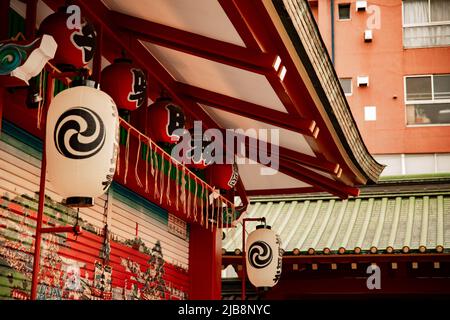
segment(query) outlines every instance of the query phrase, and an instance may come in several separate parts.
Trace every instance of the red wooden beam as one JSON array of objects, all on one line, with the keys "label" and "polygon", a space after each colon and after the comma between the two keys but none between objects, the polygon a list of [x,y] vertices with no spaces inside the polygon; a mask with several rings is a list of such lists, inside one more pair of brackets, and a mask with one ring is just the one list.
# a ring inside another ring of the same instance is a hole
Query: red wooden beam
[{"label": "red wooden beam", "polygon": [[[263,52],[276,52],[280,58],[287,71],[284,80],[281,81],[272,74],[266,77],[289,112],[307,119],[314,119],[319,127],[324,131],[327,126],[322,114],[315,106],[315,104],[301,76],[297,71],[297,67],[266,10],[262,1],[258,0],[253,1],[231,0],[218,0],[222,7],[244,41],[247,46],[256,46]],[[348,183],[356,181],[363,183],[364,181],[356,176],[347,164],[343,160],[341,153],[334,140],[331,133],[322,134],[316,139],[307,136],[306,138],[317,157],[321,157],[323,153],[326,158],[336,162],[342,162],[343,170],[342,180]]]},{"label": "red wooden beam", "polygon": [[25,30],[25,36],[27,40],[33,40],[35,36],[36,24],[37,2],[37,0],[28,0],[26,5],[26,9]]},{"label": "red wooden beam", "polygon": [[131,16],[116,12],[110,12],[111,20],[116,26],[129,31],[137,38],[143,40],[159,45],[201,57],[214,61],[261,74],[265,74],[273,72],[273,65],[276,59],[276,55],[254,50],[211,38],[150,21]]},{"label": "red wooden beam", "polygon": [[72,233],[78,235],[82,234],[82,228],[79,226],[68,226],[64,227],[53,227],[43,228],[41,229],[41,233]]},{"label": "red wooden beam", "polygon": [[267,196],[284,195],[299,194],[310,193],[323,192],[324,190],[314,187],[300,187],[298,188],[285,188],[275,189],[253,190],[247,190],[247,195],[251,197],[252,196]]},{"label": "red wooden beam", "polygon": [[306,182],[311,185],[327,191],[343,199],[347,199],[349,195],[352,196],[359,196],[360,191],[359,188],[348,186],[338,181],[329,178],[322,175],[297,164],[295,164],[288,162],[284,162],[283,166],[280,166],[279,171],[292,177]]},{"label": "red wooden beam", "polygon": [[[383,254],[335,254],[325,255],[321,254],[309,255],[283,255],[283,264],[297,263],[302,264],[321,263],[325,264],[336,263],[369,263],[410,262],[450,262],[450,254],[446,253],[435,253],[389,254],[381,253]],[[242,259],[240,255],[225,254],[222,258],[224,265],[233,264],[241,264]]]},{"label": "red wooden beam", "polygon": [[[176,82],[166,70],[142,45],[137,39],[126,39],[120,30],[114,26],[110,18],[109,11],[99,0],[86,2],[79,0],[75,2],[82,8],[84,13],[93,20],[95,20],[102,24],[104,32],[107,32],[111,38],[123,47],[129,49],[129,53],[135,60],[138,63],[145,67],[151,76],[164,86],[175,102],[182,106],[186,112],[191,114],[195,118],[202,120],[205,128],[221,128],[201,107],[191,101],[187,101],[178,96]],[[345,187],[341,190],[342,184],[324,177],[305,168],[306,175],[296,172],[299,168],[293,170],[282,166],[279,168],[296,179],[302,180],[312,185],[328,190],[342,198],[349,197],[343,190],[350,191],[349,194],[355,194],[355,188]],[[243,184],[238,182],[238,192],[244,203],[248,202]],[[315,181],[313,177],[317,177],[320,181]]]},{"label": "red wooden beam", "polygon": [[[272,152],[278,148],[278,158],[282,161],[287,161],[296,163],[317,169],[328,173],[333,175],[337,175],[340,170],[339,164],[334,163],[322,158],[319,158],[286,148],[281,146],[277,146],[273,145],[269,142],[259,144],[256,138],[245,136],[246,142],[246,148],[248,149],[253,146],[258,146],[259,151],[268,154]],[[237,137],[243,137],[239,134],[236,134]]]},{"label": "red wooden beam", "polygon": [[238,33],[247,47],[250,48],[261,51],[260,49],[260,45],[257,40],[250,31],[247,27],[247,23],[243,15],[239,11],[235,5],[233,0],[218,0],[223,9],[230,20],[235,27]]},{"label": "red wooden beam", "polygon": [[269,108],[228,96],[190,85],[184,83],[178,82],[177,85],[180,94],[196,102],[212,107],[263,122],[286,129],[310,136],[317,136],[318,132],[315,121],[294,116]]},{"label": "red wooden beam", "polygon": [[101,79],[101,75],[103,50],[103,32],[102,30],[103,28],[101,24],[97,24],[96,27],[97,38],[96,39],[96,48],[93,61],[93,71],[92,75],[94,80],[98,83],[100,83]]}]

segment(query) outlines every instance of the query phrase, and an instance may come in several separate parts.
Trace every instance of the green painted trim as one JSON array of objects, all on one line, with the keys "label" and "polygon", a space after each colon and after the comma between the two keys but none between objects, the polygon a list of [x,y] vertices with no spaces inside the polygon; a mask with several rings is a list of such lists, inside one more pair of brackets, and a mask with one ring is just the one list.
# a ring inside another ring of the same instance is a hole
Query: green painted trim
[{"label": "green painted trim", "polygon": [[42,141],[29,133],[8,121],[4,119],[2,121],[2,131],[0,135],[0,141],[2,141],[39,160],[42,160],[42,153],[43,145]]},{"label": "green painted trim", "polygon": [[[181,185],[181,178],[182,172],[181,170],[177,170],[175,166],[171,167],[170,174],[169,169],[170,164],[168,160],[164,159],[161,155],[154,150],[151,150],[147,160],[147,152],[148,146],[143,142],[141,142],[141,152],[140,156],[143,161],[148,161],[149,163],[153,163],[153,167],[159,171],[163,166],[163,172],[165,176],[169,176],[173,180],[175,180],[178,185]],[[197,196],[199,198],[203,198],[206,202],[206,191],[204,187],[196,182],[193,178],[190,178],[188,174],[185,174],[186,183],[185,188],[187,190],[192,194]],[[120,130],[120,137],[119,141],[120,145],[126,145],[128,133],[125,128],[121,127]],[[197,175],[200,179],[204,180],[204,173],[199,170]],[[167,152],[170,153],[171,147],[162,148]],[[164,164],[162,166],[162,160],[164,160]]]},{"label": "green painted trim", "polygon": [[[42,160],[42,150],[43,146],[42,141],[17,126],[6,120],[3,120],[2,125],[2,132],[0,136],[0,140],[37,159]],[[118,200],[135,209],[146,214],[151,217],[156,219],[164,224],[168,224],[168,215],[167,211],[155,204],[133,192],[127,188],[115,182],[114,181],[111,187],[113,191],[114,197]],[[61,207],[55,210],[61,210]]]},{"label": "green painted trim", "polygon": [[140,212],[144,213],[148,215],[148,212],[154,213],[150,216],[167,225],[168,219],[168,211],[160,207],[139,195],[135,194],[134,192],[122,185],[114,181],[111,186],[113,193],[113,197],[123,203]]},{"label": "green painted trim", "polygon": [[450,173],[429,173],[431,174],[427,174],[405,175],[398,175],[386,176],[380,177],[379,181],[380,183],[387,182],[397,181],[402,182],[417,181],[434,181],[440,179],[450,179]]},{"label": "green painted trim", "polygon": [[[397,197],[406,198],[410,196],[420,197],[427,196],[438,196],[443,195],[445,196],[450,195],[450,190],[441,190],[443,191],[432,190],[428,192],[422,190],[416,192],[410,191],[391,193],[369,194],[351,198],[347,199],[350,201],[359,199],[363,200],[374,199],[388,198],[388,199]],[[315,195],[307,196],[294,195],[290,196],[278,196],[250,197],[250,204],[253,205],[260,202],[278,202],[285,201],[283,202],[304,201],[310,201],[312,202],[322,200],[341,200],[335,196],[327,195]]]}]

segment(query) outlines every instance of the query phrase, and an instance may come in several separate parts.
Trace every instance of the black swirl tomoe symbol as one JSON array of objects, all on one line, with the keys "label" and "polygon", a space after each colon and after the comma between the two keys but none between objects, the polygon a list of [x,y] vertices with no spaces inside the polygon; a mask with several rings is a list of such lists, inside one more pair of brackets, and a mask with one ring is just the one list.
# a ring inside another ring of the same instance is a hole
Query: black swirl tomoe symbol
[{"label": "black swirl tomoe symbol", "polygon": [[260,269],[268,266],[272,262],[273,256],[272,249],[266,242],[262,241],[255,241],[250,247],[248,251],[248,257],[250,265],[255,268]]},{"label": "black swirl tomoe symbol", "polygon": [[68,110],[59,117],[56,123],[54,131],[54,143],[59,153],[68,158],[75,159],[83,159],[91,157],[100,151],[104,144],[106,139],[106,136],[104,124],[98,114],[89,109],[81,107],[76,107]]}]

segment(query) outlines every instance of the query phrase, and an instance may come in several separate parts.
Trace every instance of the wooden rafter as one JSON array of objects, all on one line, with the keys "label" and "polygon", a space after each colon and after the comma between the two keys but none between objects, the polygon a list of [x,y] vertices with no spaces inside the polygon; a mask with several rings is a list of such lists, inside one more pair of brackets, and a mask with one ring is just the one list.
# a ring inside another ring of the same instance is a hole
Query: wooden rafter
[{"label": "wooden rafter", "polygon": [[[297,72],[297,67],[284,43],[275,27],[272,23],[268,23],[271,19],[264,6],[263,1],[222,0],[218,0],[224,10],[245,43],[247,47],[251,47],[266,52],[276,53],[281,59],[282,65],[286,67],[286,73],[283,81],[271,75],[266,77],[285,106],[288,111],[291,115],[297,115],[307,119],[314,119],[322,130],[327,127],[321,113],[315,108],[310,108],[316,104],[308,91],[301,75]],[[305,137],[318,158],[325,157],[328,159],[340,164],[343,170],[341,180],[347,183],[358,180],[353,172],[345,162],[337,149],[335,142],[330,134],[321,134],[316,139],[309,136]]]},{"label": "wooden rafter", "polygon": [[[129,35],[116,26],[111,18],[110,12],[101,1],[97,0],[87,2],[78,0],[75,3],[79,5],[87,16],[101,25],[105,38],[110,39],[127,49],[129,54],[136,62],[147,70],[149,78],[153,81],[162,85],[172,97],[176,103],[183,107],[192,117],[202,120],[205,128],[221,128],[218,124],[202,109],[200,105],[189,99],[182,97],[178,91],[178,84],[153,55],[135,38],[130,38]],[[290,161],[281,161],[280,166],[280,171],[295,178],[306,182],[317,188],[330,192],[343,198],[348,197],[348,194],[356,194],[355,188],[351,188],[347,186],[318,174]],[[243,183],[240,180],[237,187],[237,192],[246,204],[247,197]],[[53,4],[60,1],[50,0],[44,0]],[[303,171],[305,169],[305,173],[299,173],[297,170]],[[273,77],[272,73],[269,77]]]},{"label": "wooden rafter", "polygon": [[[254,137],[245,136],[245,142],[248,151],[253,146],[258,146],[258,151],[267,154],[275,152],[274,150],[278,149],[278,155],[277,155],[280,160],[280,164],[282,164],[286,161],[296,163],[320,170],[333,175],[337,175],[340,170],[340,165],[329,161],[325,159],[319,158],[312,156],[280,146],[276,146],[269,142],[267,142],[260,144]],[[234,134],[238,137],[243,137],[238,133]]]},{"label": "wooden rafter", "polygon": [[226,42],[207,37],[161,24],[116,12],[110,12],[111,20],[116,26],[128,31],[134,36],[139,39],[159,45],[170,48],[214,61],[250,71],[255,73],[264,74],[274,73],[273,64],[277,58],[275,55],[250,49]]},{"label": "wooden rafter", "polygon": [[[78,0],[74,2],[80,6],[85,14],[94,21],[102,25],[102,31],[108,34],[112,39],[123,47],[129,49],[128,54],[134,58],[135,62],[144,67],[153,81],[159,82],[167,91],[171,95],[175,102],[181,106],[195,118],[202,120],[205,128],[213,128],[218,126],[210,116],[196,104],[190,101],[181,99],[178,95],[176,89],[176,82],[164,68],[143,46],[137,39],[127,39],[121,31],[112,22],[110,16],[110,12],[100,0],[87,1]],[[248,200],[243,183],[240,181],[237,185],[237,191],[243,202],[244,206],[248,205]],[[48,2],[55,2],[52,0]]]},{"label": "wooden rafter", "polygon": [[183,83],[179,82],[177,84],[179,93],[187,98],[199,103],[253,119],[309,136],[313,136],[319,134],[314,120],[309,120],[287,114],[283,112],[279,111],[235,98]]},{"label": "wooden rafter", "polygon": [[275,189],[253,190],[247,190],[247,195],[250,196],[262,196],[283,195],[297,194],[312,193],[321,192],[325,191],[316,187],[299,187],[297,188],[285,188]]}]

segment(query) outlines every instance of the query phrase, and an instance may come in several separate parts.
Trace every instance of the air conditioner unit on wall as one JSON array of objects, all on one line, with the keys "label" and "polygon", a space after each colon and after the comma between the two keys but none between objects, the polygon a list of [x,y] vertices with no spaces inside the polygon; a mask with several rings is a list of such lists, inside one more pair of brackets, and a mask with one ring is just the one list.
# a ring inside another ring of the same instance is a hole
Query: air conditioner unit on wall
[{"label": "air conditioner unit on wall", "polygon": [[364,41],[367,42],[372,42],[373,37],[373,33],[372,30],[369,29],[364,31]]},{"label": "air conditioner unit on wall", "polygon": [[367,7],[367,1],[356,1],[356,11],[366,11]]},{"label": "air conditioner unit on wall", "polygon": [[367,76],[358,76],[357,79],[357,83],[358,87],[370,86],[369,85],[369,77]]}]

